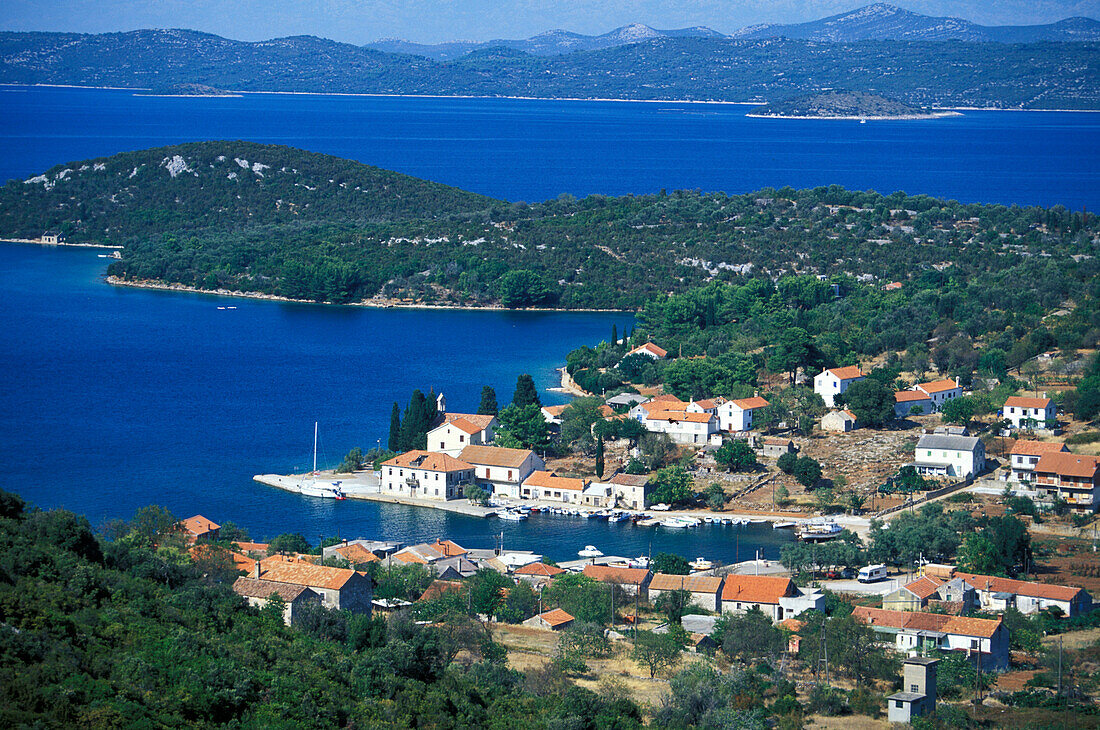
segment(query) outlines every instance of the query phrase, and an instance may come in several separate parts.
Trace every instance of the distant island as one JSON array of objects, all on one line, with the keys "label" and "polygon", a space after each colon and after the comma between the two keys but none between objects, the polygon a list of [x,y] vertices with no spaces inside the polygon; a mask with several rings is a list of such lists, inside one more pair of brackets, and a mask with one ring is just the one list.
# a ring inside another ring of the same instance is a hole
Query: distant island
[{"label": "distant island", "polygon": [[907,120],[930,119],[954,116],[960,116],[958,112],[943,110],[931,110],[917,107],[877,95],[861,92],[831,90],[818,93],[801,95],[756,107],[748,113],[748,117],[790,119]]},{"label": "distant island", "polygon": [[[796,273],[817,283],[820,275],[849,283],[922,281],[929,287],[976,287],[985,303],[1006,295],[1006,283],[1034,279],[1036,261],[1045,261],[1042,280],[1052,286],[1094,278],[1100,218],[1056,208],[963,204],[927,196],[850,191],[835,185],[803,191],[785,187],[738,195],[689,191],[615,197],[593,195],[579,200],[567,195],[540,203],[512,203],[348,160],[288,147],[237,141],[209,141],[136,151],[56,166],[41,174],[0,187],[0,239],[35,239],[52,230],[71,243],[98,243],[124,247],[107,270],[114,284],[232,293],[256,297],[375,306],[412,306],[640,310],[656,298],[723,281],[774,280]],[[920,317],[935,311],[933,299],[919,303]],[[1064,290],[1044,297],[1062,302]]]},{"label": "distant island", "polygon": [[197,83],[181,83],[139,91],[137,94],[143,96],[199,97],[241,97],[240,93]]}]

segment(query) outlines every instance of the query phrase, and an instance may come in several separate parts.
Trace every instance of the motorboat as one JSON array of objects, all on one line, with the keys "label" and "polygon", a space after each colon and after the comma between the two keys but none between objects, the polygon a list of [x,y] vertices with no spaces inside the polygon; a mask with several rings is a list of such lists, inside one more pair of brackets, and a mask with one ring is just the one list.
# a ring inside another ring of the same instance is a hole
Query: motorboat
[{"label": "motorboat", "polygon": [[627,560],[627,566],[631,568],[641,568],[645,569],[650,567],[650,559],[645,556],[640,556],[636,558]]},{"label": "motorboat", "polygon": [[661,520],[654,518],[648,518],[640,520],[636,524],[639,526],[645,527],[654,526],[661,524]]},{"label": "motorboat", "polygon": [[809,542],[819,542],[829,540],[839,536],[843,528],[835,522],[829,521],[824,522],[813,522],[803,523],[798,530],[798,539]]},{"label": "motorboat", "polygon": [[503,520],[510,521],[523,521],[528,519],[527,515],[517,511],[505,510],[498,513],[498,517]]},{"label": "motorboat", "polygon": [[591,517],[603,520],[606,520],[610,518],[612,514],[609,510],[601,510],[599,511],[590,513]]},{"label": "motorboat", "polygon": [[593,545],[587,545],[577,553],[580,557],[593,558],[601,557],[605,554]]},{"label": "motorboat", "polygon": [[668,511],[671,509],[670,505],[663,503],[659,503],[650,507],[654,511]]},{"label": "motorboat", "polygon": [[798,523],[794,521],[778,521],[773,524],[773,529],[784,529],[797,527]]},{"label": "motorboat", "polygon": [[683,520],[674,518],[660,521],[659,523],[662,527],[678,529],[685,529],[693,526],[693,524]]},{"label": "motorboat", "polygon": [[616,523],[630,520],[630,515],[624,512],[617,512],[610,515],[608,519],[609,523]]},{"label": "motorboat", "polygon": [[714,566],[713,562],[702,557],[698,557],[688,565],[695,571],[704,571],[712,569]]}]

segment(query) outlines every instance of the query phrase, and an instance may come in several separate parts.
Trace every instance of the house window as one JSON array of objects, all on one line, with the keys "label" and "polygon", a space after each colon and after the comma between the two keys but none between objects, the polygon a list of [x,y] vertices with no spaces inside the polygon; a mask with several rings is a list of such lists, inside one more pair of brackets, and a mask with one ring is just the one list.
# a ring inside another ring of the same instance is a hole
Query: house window
[{"label": "house window", "polygon": [[513,475],[513,474],[512,470],[508,470],[507,475],[507,479],[510,480],[512,479]]},{"label": "house window", "polygon": [[979,640],[975,639],[971,641],[971,649],[973,650],[977,650],[980,648],[980,644]]},{"label": "house window", "polygon": [[895,708],[900,709],[903,707],[903,702],[900,700],[895,700]]},{"label": "house window", "polygon": [[460,434],[459,437],[459,441],[460,443],[464,443],[464,434]]},{"label": "house window", "polygon": [[910,692],[915,694],[919,693],[918,686],[919,685],[913,684],[910,687]]},{"label": "house window", "polygon": [[445,449],[445,442],[440,441],[440,448],[441,450]]}]

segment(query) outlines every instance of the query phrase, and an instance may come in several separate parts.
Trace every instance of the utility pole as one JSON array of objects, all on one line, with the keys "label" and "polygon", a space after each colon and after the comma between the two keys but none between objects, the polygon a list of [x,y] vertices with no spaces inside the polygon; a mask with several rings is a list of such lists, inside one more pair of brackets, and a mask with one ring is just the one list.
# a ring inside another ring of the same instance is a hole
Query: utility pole
[{"label": "utility pole", "polygon": [[1062,691],[1062,673],[1063,641],[1062,636],[1059,636],[1059,644],[1058,667],[1058,696],[1061,697]]}]

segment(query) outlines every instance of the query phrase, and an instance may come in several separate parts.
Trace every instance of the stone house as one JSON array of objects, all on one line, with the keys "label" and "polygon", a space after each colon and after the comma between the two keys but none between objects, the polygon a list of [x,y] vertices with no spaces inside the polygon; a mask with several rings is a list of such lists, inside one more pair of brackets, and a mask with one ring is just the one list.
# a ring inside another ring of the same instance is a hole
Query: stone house
[{"label": "stone house", "polygon": [[848,410],[840,410],[836,411],[832,411],[824,416],[821,421],[821,426],[822,430],[832,432],[849,432],[857,429],[857,419],[854,413]]},{"label": "stone house", "polygon": [[721,607],[721,598],[723,583],[723,577],[692,575],[679,575],[656,573],[651,578],[648,589],[650,601],[655,602],[661,594],[672,591],[683,590],[690,594],[691,602],[710,611],[719,611]]},{"label": "stone house", "polygon": [[329,608],[347,610],[353,613],[370,613],[373,594],[373,581],[366,574],[350,569],[328,567],[281,556],[273,556],[257,563],[253,577],[275,583],[307,587],[319,595],[323,604]]},{"label": "stone house", "polygon": [[573,616],[561,609],[554,609],[528,619],[522,622],[524,626],[554,631],[561,631],[566,629],[573,624],[574,620]]},{"label": "stone house", "polygon": [[531,450],[478,445],[466,446],[459,458],[474,467],[476,481],[485,486],[494,494],[516,499],[520,498],[520,486],[534,471],[545,470],[545,462]]},{"label": "stone house", "polygon": [[233,592],[247,599],[248,605],[261,609],[271,601],[273,595],[284,601],[283,620],[286,625],[295,625],[306,603],[320,604],[321,596],[306,586],[282,583],[249,577],[238,577],[232,587]]},{"label": "stone house", "polygon": [[616,567],[601,565],[586,565],[583,570],[583,574],[600,582],[619,586],[623,591],[632,596],[637,595],[643,600],[648,600],[648,589],[653,575],[648,569],[639,568]]}]

